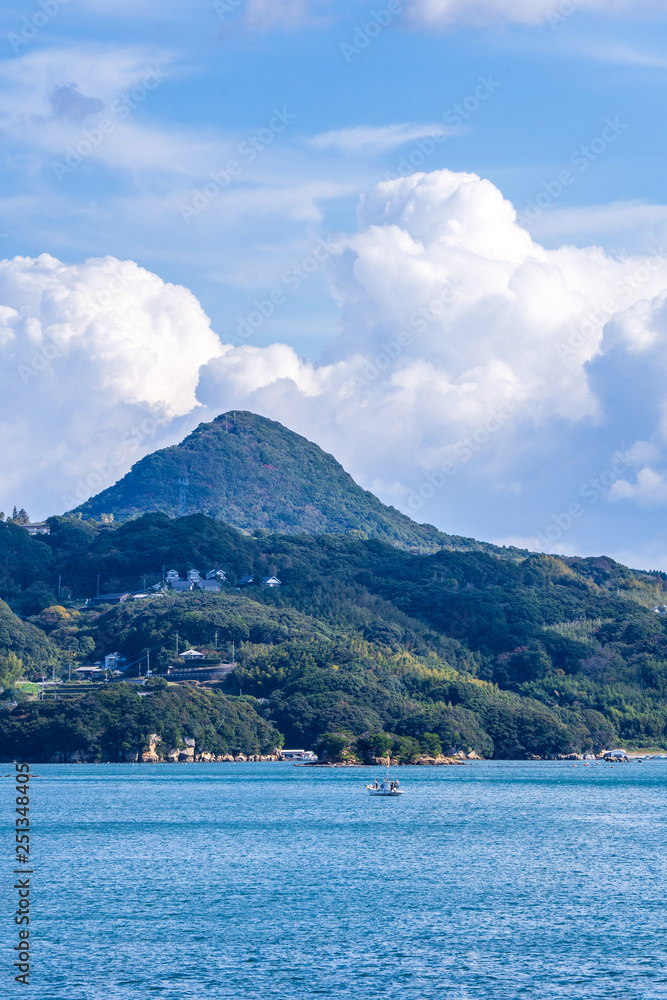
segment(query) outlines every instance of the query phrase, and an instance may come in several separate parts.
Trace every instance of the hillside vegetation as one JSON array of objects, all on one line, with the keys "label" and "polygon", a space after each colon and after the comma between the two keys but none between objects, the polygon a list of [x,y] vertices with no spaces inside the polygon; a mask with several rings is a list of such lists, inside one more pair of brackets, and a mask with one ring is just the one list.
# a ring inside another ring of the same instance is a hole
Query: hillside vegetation
[{"label": "hillside vegetation", "polygon": [[[364,540],[349,534],[249,536],[200,514],[176,520],[158,512],[106,529],[72,518],[51,518],[52,535],[36,541],[15,525],[0,524],[1,596],[29,619],[23,622],[6,609],[14,651],[25,655],[24,676],[33,677],[51,660],[87,662],[119,650],[130,663],[128,675],[137,674],[149,650],[153,669],[164,672],[176,658],[176,648],[196,647],[237,665],[231,675],[206,690],[244,708],[257,732],[265,725],[295,745],[368,755],[373,747],[389,746],[399,759],[410,760],[429,746],[477,751],[480,756],[510,758],[599,750],[617,741],[667,747],[667,619],[651,610],[665,602],[666,574],[634,572],[607,559],[581,559],[446,549],[421,557],[377,539]],[[7,674],[4,705],[19,704],[1,713],[0,753],[35,752],[40,739],[51,748],[72,731],[89,747],[109,746],[103,692],[57,707],[25,701]],[[80,599],[95,593],[98,574],[102,591],[136,590],[160,580],[163,566],[179,570],[225,568],[229,580],[220,594],[174,593],[119,605],[83,606]],[[148,735],[149,719],[133,713],[125,723],[122,709],[109,724],[117,741],[136,741]],[[223,731],[212,702],[195,718],[182,704],[181,735],[196,738],[208,712],[210,733]],[[257,585],[237,590],[236,581],[250,573],[258,577],[277,574],[283,585],[273,590]],[[59,576],[68,599],[54,597]],[[22,559],[16,559],[14,543],[21,544]]]},{"label": "hillside vegetation", "polygon": [[203,423],[180,444],[151,453],[136,464],[118,483],[76,508],[84,518],[100,518],[102,514],[113,514],[116,520],[124,520],[157,510],[176,517],[179,513],[180,480],[187,479],[187,513],[203,513],[249,533],[261,528],[272,533],[355,533],[409,547],[436,549],[442,547],[493,548],[470,540],[446,535],[429,525],[419,525],[393,507],[387,507],[371,493],[362,489],[332,456],[313,443],[276,422],[247,411],[223,414],[210,423]]}]

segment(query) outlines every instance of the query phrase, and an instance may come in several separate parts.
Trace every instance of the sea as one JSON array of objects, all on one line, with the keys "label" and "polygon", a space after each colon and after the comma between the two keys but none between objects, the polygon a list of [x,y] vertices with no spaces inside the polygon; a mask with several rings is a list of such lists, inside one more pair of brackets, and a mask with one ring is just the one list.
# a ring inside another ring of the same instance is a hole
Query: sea
[{"label": "sea", "polygon": [[473,762],[464,767],[397,767],[401,798],[371,798],[364,787],[379,769],[301,767],[283,763],[148,765],[34,765],[31,786],[31,969],[29,989],[13,982],[14,898],[10,859],[13,847],[11,766],[2,764],[4,872],[2,996],[26,996],[40,1000],[224,1000],[595,1000],[667,1000],[667,760],[611,766],[593,762]]}]

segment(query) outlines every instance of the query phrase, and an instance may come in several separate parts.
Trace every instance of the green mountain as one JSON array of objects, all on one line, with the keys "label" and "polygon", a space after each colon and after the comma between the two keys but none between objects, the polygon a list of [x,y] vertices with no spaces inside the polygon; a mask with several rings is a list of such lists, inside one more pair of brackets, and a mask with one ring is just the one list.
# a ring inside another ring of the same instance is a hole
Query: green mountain
[{"label": "green mountain", "polygon": [[187,513],[202,513],[247,532],[263,529],[271,533],[334,534],[356,532],[403,546],[433,550],[448,548],[494,549],[469,539],[449,536],[428,525],[419,525],[394,508],[383,505],[373,494],[359,487],[333,456],[281,424],[249,412],[225,413],[210,423],[202,424],[180,444],[154,452],[138,462],[118,483],[79,506],[75,511],[86,518],[99,518],[104,512],[121,521],[158,510],[173,517],[179,515],[181,482],[187,479],[186,497]]},{"label": "green mountain", "polygon": [[[201,689],[224,697],[187,700],[164,678],[149,698],[129,697],[124,684],[72,692],[50,708],[15,689],[15,662],[8,659],[0,687],[0,758],[50,759],[54,754],[78,752],[88,759],[113,756],[113,747],[141,748],[151,733],[161,734],[165,742],[191,738],[202,751],[265,749],[279,732],[286,742],[364,760],[386,749],[406,763],[425,750],[473,749],[484,757],[523,758],[602,749],[619,741],[630,745],[667,747],[667,617],[652,610],[666,602],[667,573],[638,573],[605,558],[588,559],[444,549],[427,555],[352,534],[250,536],[199,513],[178,519],[154,512],[105,529],[67,516],[50,519],[51,534],[40,541],[24,534],[23,560],[15,558],[12,542],[18,527],[0,524],[0,596],[14,607],[33,605],[35,611],[25,624],[0,605],[0,652],[21,654],[21,634],[33,643],[23,676],[35,678],[55,651],[65,680],[70,659],[85,664],[117,650],[128,658],[128,676],[136,676],[149,654],[152,670],[163,674],[187,645],[206,651],[214,662],[236,660],[235,670]],[[94,594],[99,576],[102,594],[148,587],[162,578],[162,565],[178,570],[224,568],[228,579],[219,593],[177,592],[121,604],[84,604],[82,598]],[[237,583],[248,574],[279,577],[283,586],[272,590],[257,584],[239,589]],[[59,578],[69,598],[62,607],[45,605]],[[12,628],[3,638],[2,615]]]}]

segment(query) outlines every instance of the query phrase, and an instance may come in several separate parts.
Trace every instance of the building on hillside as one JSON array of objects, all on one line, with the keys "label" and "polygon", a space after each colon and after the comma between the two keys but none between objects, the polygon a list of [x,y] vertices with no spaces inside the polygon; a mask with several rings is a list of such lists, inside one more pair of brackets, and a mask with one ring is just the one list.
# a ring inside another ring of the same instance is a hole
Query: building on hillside
[{"label": "building on hillside", "polygon": [[238,582],[238,587],[243,587],[251,585],[255,583],[255,578],[253,574],[248,574],[240,579]]},{"label": "building on hillside", "polygon": [[196,681],[200,682],[221,680],[234,670],[236,663],[219,663],[214,665],[208,666],[173,665],[168,667],[166,675],[169,681],[182,682],[187,682]]},{"label": "building on hillside", "polygon": [[172,583],[176,581],[180,580],[180,574],[176,570],[172,569],[166,573],[166,578],[167,583]]},{"label": "building on hillside", "polygon": [[98,666],[83,666],[77,668],[74,672],[77,674],[79,679],[86,680],[102,680],[105,674],[105,669]]},{"label": "building on hillside", "polygon": [[192,591],[194,588],[194,583],[190,580],[179,580],[171,581],[171,589],[174,591]]},{"label": "building on hillside", "polygon": [[277,577],[273,576],[269,576],[267,577],[263,577],[263,585],[266,587],[277,587],[281,586],[281,581]]},{"label": "building on hillside", "polygon": [[179,654],[179,658],[186,660],[197,660],[205,658],[205,654],[196,650],[192,649],[190,650],[186,650]]},{"label": "building on hillside", "polygon": [[222,588],[220,583],[214,579],[207,579],[205,580],[199,580],[196,585],[199,590],[207,592],[220,592]]},{"label": "building on hillside", "polygon": [[104,659],[104,670],[120,670],[125,669],[123,665],[127,663],[127,658],[118,652],[112,652],[114,653],[107,654]]},{"label": "building on hillside", "polygon": [[51,531],[50,526],[43,522],[35,522],[27,525],[23,525],[28,533],[29,534],[34,536],[39,535],[50,535]]},{"label": "building on hillside", "polygon": [[200,572],[196,569],[190,569],[187,573],[187,579],[194,583],[198,583],[201,579]]},{"label": "building on hillside", "polygon": [[224,571],[219,569],[210,569],[206,574],[206,580],[216,580],[221,583],[225,583],[227,579]]}]

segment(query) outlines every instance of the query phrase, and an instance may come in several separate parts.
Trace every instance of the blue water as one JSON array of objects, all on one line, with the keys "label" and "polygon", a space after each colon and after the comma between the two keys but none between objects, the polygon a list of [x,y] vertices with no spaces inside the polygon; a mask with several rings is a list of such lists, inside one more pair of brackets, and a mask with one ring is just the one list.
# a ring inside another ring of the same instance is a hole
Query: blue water
[{"label": "blue water", "polygon": [[[33,984],[28,995],[41,1000],[136,1000],[140,998],[254,1000],[330,998],[412,1000],[470,1000],[666,998],[667,761],[620,766],[489,762],[461,768],[403,768],[397,773],[407,792],[401,799],[372,799],[363,788],[376,769],[312,769],[280,764],[152,766],[35,766],[32,800],[34,863]],[[6,946],[2,981],[15,990]],[[12,898],[3,908],[3,937],[11,927]],[[13,783],[3,780],[5,805]]]}]

